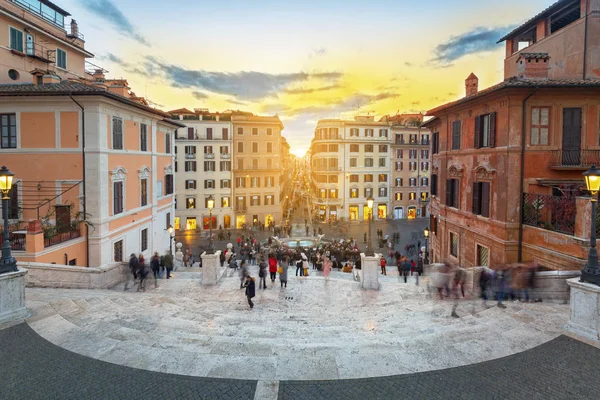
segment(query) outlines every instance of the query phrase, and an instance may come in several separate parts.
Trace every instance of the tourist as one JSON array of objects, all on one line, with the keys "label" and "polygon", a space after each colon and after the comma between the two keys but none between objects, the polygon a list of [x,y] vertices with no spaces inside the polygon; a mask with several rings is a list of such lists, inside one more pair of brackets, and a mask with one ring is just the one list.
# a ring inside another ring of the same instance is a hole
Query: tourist
[{"label": "tourist", "polygon": [[149,266],[145,264],[145,262],[144,258],[142,254],[140,254],[138,259],[139,261],[139,266],[138,275],[140,279],[139,282],[137,291],[141,291],[139,290],[145,291],[145,281],[150,272],[150,268]]},{"label": "tourist", "polygon": [[243,287],[245,287],[245,294],[247,298],[248,303],[251,309],[255,306],[251,299],[255,297],[255,283],[254,278],[253,278],[249,275],[248,274],[245,278],[245,282],[243,283]]},{"label": "tourist", "polygon": [[409,275],[411,268],[411,264],[408,260],[408,259],[404,257],[402,263],[402,268],[404,280],[404,283],[407,283],[407,279]]},{"label": "tourist", "polygon": [[325,259],[323,263],[323,275],[326,279],[327,280],[332,268],[332,263],[329,257],[325,257]]},{"label": "tourist", "polygon": [[258,261],[259,263],[259,289],[261,289],[261,287],[264,291],[266,288],[266,284],[267,266],[262,256],[260,256]]},{"label": "tourist", "polygon": [[189,258],[189,263],[190,267],[193,267],[195,262],[195,258],[194,258],[193,254],[190,253]]},{"label": "tourist", "polygon": [[507,307],[501,302],[505,299],[504,298],[506,290],[507,277],[508,273],[507,266],[502,266],[497,269],[494,282],[495,284],[495,289],[497,300],[497,306],[503,309]]},{"label": "tourist", "polygon": [[296,266],[296,276],[302,276],[304,275],[303,268],[303,262],[301,258],[301,257],[298,256],[295,260]]},{"label": "tourist", "polygon": [[157,287],[157,279],[159,275],[160,269],[160,258],[158,254],[158,252],[155,252],[151,260],[151,266],[154,278],[155,283],[155,287]]},{"label": "tourist", "polygon": [[282,260],[280,264],[280,272],[279,277],[281,285],[281,287],[286,287],[287,289],[288,271],[289,263],[290,259],[288,255],[285,255]]},{"label": "tourist", "polygon": [[464,288],[466,274],[464,270],[462,268],[458,267],[456,267],[454,273],[453,286],[454,286],[453,290],[454,290],[456,299],[457,298],[459,298],[459,290],[462,295],[463,299],[465,297]]},{"label": "tourist", "polygon": [[173,255],[169,253],[168,253],[163,256],[163,264],[166,270],[166,279],[170,279],[171,277],[171,272],[173,269]]},{"label": "tourist", "polygon": [[134,283],[138,276],[139,263],[139,259],[136,256],[136,255],[132,253],[130,257],[129,264],[129,266],[130,274],[127,274],[127,278],[125,282],[124,291],[128,290],[129,280],[129,276],[133,276]]},{"label": "tourist", "polygon": [[274,254],[272,252],[269,256],[269,261],[268,259],[270,277],[272,282],[273,285],[274,283],[276,278],[277,268],[277,259],[276,259]]},{"label": "tourist", "polygon": [[380,260],[381,272],[383,275],[387,275],[386,272],[386,261],[384,257],[382,256]]},{"label": "tourist", "polygon": [[486,267],[482,267],[479,278],[480,294],[482,301],[484,306],[487,307],[488,294],[488,290],[489,284],[492,279],[493,275],[493,271]]},{"label": "tourist", "polygon": [[240,269],[240,281],[241,281],[240,285],[240,289],[243,288],[244,282],[245,281],[247,276],[249,276],[249,272],[248,265],[246,260],[242,260],[241,262]]},{"label": "tourist", "polygon": [[309,267],[308,258],[304,252],[300,252],[302,253],[300,254],[302,263],[303,273],[304,276],[308,276],[308,269]]}]

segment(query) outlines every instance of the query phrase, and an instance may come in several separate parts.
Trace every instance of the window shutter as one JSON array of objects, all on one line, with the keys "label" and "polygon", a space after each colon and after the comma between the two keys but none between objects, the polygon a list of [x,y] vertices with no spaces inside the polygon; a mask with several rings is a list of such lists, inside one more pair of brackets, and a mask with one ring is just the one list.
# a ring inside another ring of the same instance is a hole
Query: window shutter
[{"label": "window shutter", "polygon": [[452,179],[451,181],[450,179],[446,181],[446,193],[445,202],[447,206],[453,206],[452,201],[453,201],[452,196]]},{"label": "window shutter", "polygon": [[496,120],[496,112],[492,112],[494,113],[490,113],[489,120],[489,125],[490,123],[489,130],[489,147],[495,147],[495,140]]},{"label": "window shutter", "polygon": [[432,174],[431,177],[431,193],[433,196],[437,196],[437,176],[436,174]]},{"label": "window shutter", "polygon": [[475,117],[475,121],[474,140],[474,148],[480,148],[480,144],[481,126],[481,118],[482,117],[479,116]]},{"label": "window shutter", "polygon": [[481,192],[480,194],[481,198],[481,215],[485,217],[490,217],[490,184],[491,183],[487,182],[486,183],[482,183]]},{"label": "window shutter", "polygon": [[453,207],[458,208],[460,208],[459,199],[459,180],[455,179],[452,180],[453,186]]},{"label": "window shutter", "polygon": [[461,122],[459,121],[454,121],[452,125],[452,150],[455,150],[460,149],[460,136]]},{"label": "window shutter", "polygon": [[478,215],[479,215],[481,211],[479,206],[480,190],[480,183],[476,182],[473,183],[472,205],[472,213]]},{"label": "window shutter", "polygon": [[430,219],[429,228],[431,233],[436,233],[435,228],[435,217],[434,215],[430,215]]}]

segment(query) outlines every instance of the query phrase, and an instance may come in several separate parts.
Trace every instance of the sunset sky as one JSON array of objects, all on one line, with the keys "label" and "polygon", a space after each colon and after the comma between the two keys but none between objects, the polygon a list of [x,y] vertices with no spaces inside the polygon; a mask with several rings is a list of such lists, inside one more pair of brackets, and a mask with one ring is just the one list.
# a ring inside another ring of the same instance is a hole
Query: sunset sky
[{"label": "sunset sky", "polygon": [[55,0],[56,4],[69,11],[78,22],[86,41],[86,48],[96,55],[95,63],[110,71],[109,78],[125,77],[137,95],[146,97],[164,110],[179,108],[208,108],[212,111],[239,109],[267,115],[279,114],[285,126],[284,133],[295,154],[303,154],[309,146],[317,120],[323,118],[350,118],[358,114],[380,115],[422,111],[464,95],[464,80],[472,71],[480,78],[480,88],[489,86],[502,79],[503,46],[494,43],[515,25],[523,22],[553,3],[553,0],[505,0],[501,2],[484,0],[319,0],[290,1],[282,0],[233,0],[211,1],[183,0]]}]

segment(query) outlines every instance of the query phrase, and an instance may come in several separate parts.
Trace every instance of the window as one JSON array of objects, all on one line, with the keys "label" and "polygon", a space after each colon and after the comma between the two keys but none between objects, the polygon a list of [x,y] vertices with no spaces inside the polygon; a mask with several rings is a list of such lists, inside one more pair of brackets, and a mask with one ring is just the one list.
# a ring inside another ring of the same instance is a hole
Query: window
[{"label": "window", "polygon": [[373,182],[373,175],[371,174],[368,174],[364,175],[364,182]]},{"label": "window", "polygon": [[148,200],[147,189],[147,180],[145,177],[143,180],[142,178],[140,184],[141,182],[140,190],[141,200],[140,204],[142,207],[147,205]]},{"label": "window", "polygon": [[412,187],[416,187],[416,178],[409,178],[409,186]]},{"label": "window", "polygon": [[387,174],[379,174],[378,177],[378,181],[381,182],[387,182]]},{"label": "window", "polygon": [[439,132],[434,132],[432,136],[432,154],[438,154],[439,152]]},{"label": "window", "polygon": [[368,152],[373,152],[373,145],[367,144],[369,145],[365,145],[365,150],[363,151]]},{"label": "window", "polygon": [[228,128],[222,128],[222,140],[228,140]]},{"label": "window", "polygon": [[486,247],[479,245],[477,245],[477,266],[489,266],[489,249]]},{"label": "window", "polygon": [[256,195],[250,197],[250,205],[253,206],[260,206],[260,196]]},{"label": "window", "polygon": [[228,196],[224,196],[222,197],[221,198],[221,207],[224,208],[230,207],[230,198]]},{"label": "window", "polygon": [[385,167],[386,165],[386,158],[379,158],[379,167]]},{"label": "window", "polygon": [[349,197],[352,198],[358,198],[359,192],[358,188],[351,188],[350,190]]},{"label": "window", "polygon": [[252,149],[252,153],[258,153],[258,142],[253,142],[251,143]]},{"label": "window", "polygon": [[211,128],[206,128],[206,140],[212,140],[213,138],[213,129]]},{"label": "window", "polygon": [[338,183],[338,176],[336,175],[329,175],[328,179],[328,183]]},{"label": "window", "polygon": [[195,135],[193,127],[188,127],[187,130],[187,139],[189,140],[193,140]]},{"label": "window", "polygon": [[260,177],[252,177],[251,180],[251,187],[256,188],[260,187]]},{"label": "window", "polygon": [[239,159],[237,160],[238,168],[239,170],[243,170],[244,168],[244,164],[243,159]]},{"label": "window", "polygon": [[17,51],[22,52],[23,52],[23,32],[14,28],[10,27],[10,48]]},{"label": "window", "polygon": [[428,193],[426,192],[421,192],[421,200],[424,202],[426,202],[428,198]]},{"label": "window", "polygon": [[436,196],[438,195],[437,190],[437,174],[432,174],[431,177],[431,194],[432,196]]},{"label": "window", "polygon": [[401,201],[403,196],[402,197],[402,193],[395,193],[394,196],[395,201]]},{"label": "window", "polygon": [[274,196],[270,195],[266,195],[264,199],[264,205],[274,205]]},{"label": "window", "polygon": [[267,142],[267,153],[272,153],[273,147],[273,143],[271,142]]},{"label": "window", "polygon": [[417,134],[410,134],[409,136],[409,140],[410,144],[417,144],[418,142],[417,138]]},{"label": "window", "polygon": [[490,182],[473,182],[472,206],[472,210],[473,214],[480,215],[484,217],[490,217]]},{"label": "window", "polygon": [[215,180],[210,179],[208,180],[204,180],[204,188],[207,189],[215,189]]},{"label": "window", "polygon": [[179,162],[175,161],[175,172],[178,172],[178,163]]},{"label": "window", "polygon": [[113,142],[112,149],[118,149],[123,150],[123,121],[119,118],[113,117],[112,122],[112,136]]},{"label": "window", "polygon": [[396,152],[396,158],[401,159],[403,158],[403,151],[402,149],[398,149]]},{"label": "window", "polygon": [[17,148],[16,122],[16,114],[0,114],[1,128],[1,148]]},{"label": "window", "polygon": [[114,262],[123,262],[123,240],[119,240],[113,244],[113,258]]},{"label": "window", "polygon": [[532,107],[531,120],[531,145],[548,145],[549,127],[549,121],[550,107]]},{"label": "window", "polygon": [[421,178],[421,186],[426,186],[424,187],[428,186],[429,182],[429,179],[425,177],[423,178]]},{"label": "window", "polygon": [[165,147],[165,153],[167,154],[171,154],[171,135],[170,133],[166,133],[165,136],[165,142],[166,140]]},{"label": "window", "polygon": [[379,152],[382,153],[387,153],[388,151],[388,146],[386,145],[379,145]]},{"label": "window", "polygon": [[365,198],[372,197],[373,195],[373,189],[371,188],[364,188],[364,196]]},{"label": "window", "polygon": [[56,63],[57,67],[65,69],[67,68],[67,52],[59,48],[57,48],[56,53]]},{"label": "window", "polygon": [[354,144],[350,145],[350,152],[359,152],[359,145],[357,144]]},{"label": "window", "polygon": [[365,137],[374,137],[374,129],[365,129]]},{"label": "window", "polygon": [[147,125],[145,124],[140,124],[140,150],[143,151],[148,151],[147,146]]},{"label": "window", "polygon": [[[204,171],[207,172],[212,172],[216,171],[216,162],[214,161],[204,161]],[[194,163],[195,165],[195,162]],[[195,172],[195,169],[194,170]]]},{"label": "window", "polygon": [[196,189],[196,180],[186,180],[185,183],[185,188],[188,189]]},{"label": "window", "polygon": [[350,158],[350,167],[357,167],[357,158]]},{"label": "window", "polygon": [[220,146],[220,153],[221,155],[225,154],[229,154],[229,146]]},{"label": "window", "polygon": [[220,187],[223,188],[231,188],[231,181],[227,179],[224,179],[220,181]]},{"label": "window", "polygon": [[258,159],[254,159],[250,160],[252,161],[252,168],[254,169],[258,169]]},{"label": "window", "polygon": [[272,128],[267,128],[266,133],[268,135],[272,135],[272,132],[273,134]]},{"label": "window", "polygon": [[475,148],[490,147],[495,147],[496,112],[475,117],[475,133],[474,146]]},{"label": "window", "polygon": [[395,165],[395,170],[398,171],[402,171],[403,169],[403,163],[401,160],[400,162],[396,162]]},{"label": "window", "polygon": [[[167,229],[168,230],[171,225],[171,214],[172,213],[168,212],[165,214],[166,218],[166,224],[165,229]],[[180,229],[177,227],[175,227],[175,229]]]},{"label": "window", "polygon": [[429,162],[421,162],[421,170],[424,171],[428,171],[429,169]]},{"label": "window", "polygon": [[421,137],[421,144],[424,145],[429,145],[429,135],[427,134],[423,134]]},{"label": "window", "polygon": [[428,159],[429,157],[429,150],[421,150],[421,158],[424,159]]},{"label": "window", "polygon": [[238,153],[243,153],[244,147],[244,143],[242,142],[238,142],[238,146],[237,146],[238,148],[237,149]]},{"label": "window", "polygon": [[398,187],[402,187],[403,185],[403,178],[396,178],[395,181],[395,186]]},{"label": "window", "polygon": [[124,182],[121,181],[117,182],[113,182],[113,215],[115,215],[119,214],[123,212],[123,183]]},{"label": "window", "polygon": [[459,208],[459,180],[455,179],[448,179],[446,186],[446,205],[449,207]]},{"label": "window", "polygon": [[258,135],[258,128],[252,128],[252,135]]},{"label": "window", "polygon": [[269,176],[265,177],[265,186],[268,187],[273,187],[274,185],[274,177],[272,176]]},{"label": "window", "polygon": [[413,149],[409,150],[409,159],[417,159],[417,151],[416,149]]},{"label": "window", "polygon": [[460,148],[461,132],[461,122],[459,119],[458,121],[454,121],[452,124],[452,150],[459,150]]},{"label": "window", "polygon": [[365,158],[365,167],[373,167],[373,158]]},{"label": "window", "polygon": [[417,169],[417,162],[409,162],[409,171],[416,171]]},{"label": "window", "polygon": [[332,199],[337,199],[338,197],[338,190],[336,189],[330,189],[329,192],[329,198]]},{"label": "window", "polygon": [[248,180],[244,177],[236,177],[236,188],[245,188],[246,186],[246,180]]},{"label": "window", "polygon": [[324,189],[320,189],[319,194],[319,198],[324,199],[328,198],[327,197],[327,191]]},{"label": "window", "polygon": [[[195,154],[196,152],[196,146],[185,146],[186,155],[187,154]],[[213,146],[204,146],[203,148],[204,154],[213,154]]]},{"label": "window", "polygon": [[396,134],[395,137],[395,144],[404,144],[404,141],[403,134]]},{"label": "window", "polygon": [[359,175],[353,174],[354,175],[350,175],[349,180],[352,183],[358,183],[359,181]]},{"label": "window", "polygon": [[238,127],[237,129],[237,133],[238,135],[242,135],[244,134],[244,130],[243,127]]},{"label": "window", "polygon": [[410,192],[409,195],[409,200],[416,200],[416,192]]},{"label": "window", "polygon": [[229,161],[220,161],[220,171],[231,171],[231,162]]},{"label": "window", "polygon": [[455,256],[453,257],[458,257],[459,239],[457,234],[453,232],[450,232],[450,241],[449,245],[450,251],[450,255]]},{"label": "window", "polygon": [[379,188],[379,197],[387,197],[387,189],[386,187],[383,187]]},{"label": "window", "polygon": [[268,160],[267,158],[267,167],[268,169],[272,168],[273,164],[272,160],[273,161],[270,157]]},{"label": "window", "polygon": [[147,250],[148,248],[148,228],[141,230],[141,251],[143,252]]},{"label": "window", "polygon": [[379,129],[379,137],[386,137],[387,139],[388,135],[388,129]]},{"label": "window", "polygon": [[196,198],[194,197],[187,197],[186,200],[186,209],[195,209],[196,207]]},{"label": "window", "polygon": [[197,165],[196,161],[186,161],[185,164],[185,172],[195,172],[197,169]]},{"label": "window", "polygon": [[165,176],[165,195],[168,195],[173,194],[173,176],[172,174],[168,174],[166,175]]}]

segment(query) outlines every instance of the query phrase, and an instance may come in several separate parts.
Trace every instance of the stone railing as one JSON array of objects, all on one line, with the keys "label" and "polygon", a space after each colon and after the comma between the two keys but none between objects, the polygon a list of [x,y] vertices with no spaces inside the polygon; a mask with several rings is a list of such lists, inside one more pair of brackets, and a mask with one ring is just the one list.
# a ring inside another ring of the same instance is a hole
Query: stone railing
[{"label": "stone railing", "polygon": [[19,262],[18,267],[28,270],[26,277],[26,287],[55,288],[92,289],[105,289],[113,287],[127,278],[128,268],[128,263],[117,263],[105,266],[94,268],[61,265],[29,262]]}]

